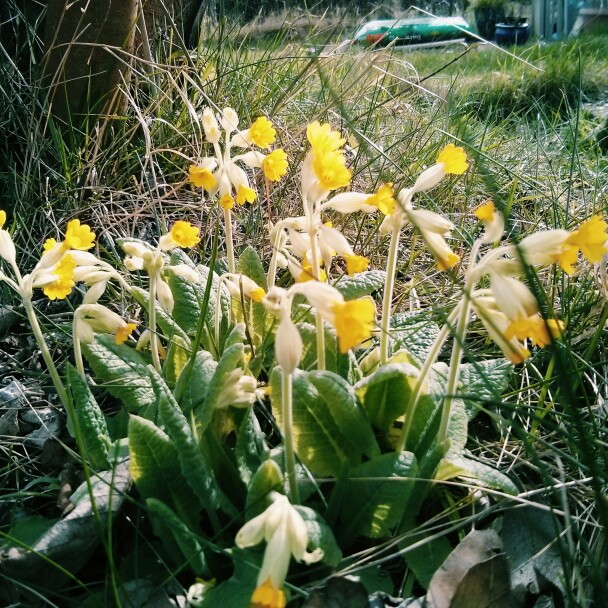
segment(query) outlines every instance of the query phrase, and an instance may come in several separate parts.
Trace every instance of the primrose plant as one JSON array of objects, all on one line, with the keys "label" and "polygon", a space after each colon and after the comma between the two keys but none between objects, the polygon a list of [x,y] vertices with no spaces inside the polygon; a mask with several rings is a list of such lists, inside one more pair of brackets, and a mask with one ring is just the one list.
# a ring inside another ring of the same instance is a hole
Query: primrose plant
[{"label": "primrose plant", "polygon": [[[235,255],[231,232],[233,205],[258,200],[249,171],[261,167],[266,185],[287,175],[287,157],[280,148],[265,154],[277,137],[270,120],[261,117],[240,132],[237,113],[228,108],[217,116],[208,108],[202,115],[203,130],[214,155],[200,157],[188,168],[191,184],[219,202],[226,236],[227,267],[218,257],[218,236],[207,264],[196,264],[185,251],[200,246],[199,228],[179,219],[154,244],[131,238],[119,241],[126,257],[120,270],[90,253],[95,237],[89,226],[70,220],[62,241],[47,240],[40,260],[27,275],[21,272],[5,212],[0,212],[1,279],[18,294],[70,422],[84,466],[89,473],[113,467],[113,445],[128,445],[131,478],[168,558],[200,579],[188,594],[192,605],[247,607],[281,608],[344,563],[362,546],[376,546],[394,537],[407,547],[429,508],[439,511],[443,498],[435,483],[459,477],[510,495],[518,489],[500,470],[471,458],[466,449],[468,423],[480,399],[499,399],[515,366],[568,330],[548,306],[541,306],[525,281],[529,273],[554,264],[570,275],[580,254],[594,264],[607,253],[607,222],[595,215],[573,230],[540,230],[514,243],[503,243],[504,219],[490,200],[473,211],[482,232],[461,259],[446,240],[454,226],[448,219],[421,206],[422,195],[469,169],[465,150],[450,143],[442,149],[433,165],[396,194],[391,182],[368,194],[347,190],[352,178],[344,150],[345,139],[328,124],[313,122],[306,128],[307,148],[299,175],[302,216],[280,218],[270,228],[271,257],[263,261],[251,246]],[[460,278],[461,291],[452,310],[393,311],[393,297],[403,228],[408,225],[418,231],[440,270]],[[73,314],[74,367],[66,364],[65,382],[53,361],[34,307],[33,293],[39,287],[50,300],[67,298],[77,283],[84,285]],[[390,236],[386,269],[369,269],[369,262],[327,218],[331,214],[381,214],[380,232]],[[479,320],[503,356],[462,362],[472,318]],[[127,319],[102,302],[111,281],[142,308],[136,319]],[[96,402],[102,388],[116,400],[129,421],[121,427]],[[292,559],[312,566],[299,569],[288,583]],[[336,272],[335,256],[342,257],[347,273]],[[378,321],[375,293],[384,290]],[[224,568],[228,556],[235,567],[232,576]]]}]

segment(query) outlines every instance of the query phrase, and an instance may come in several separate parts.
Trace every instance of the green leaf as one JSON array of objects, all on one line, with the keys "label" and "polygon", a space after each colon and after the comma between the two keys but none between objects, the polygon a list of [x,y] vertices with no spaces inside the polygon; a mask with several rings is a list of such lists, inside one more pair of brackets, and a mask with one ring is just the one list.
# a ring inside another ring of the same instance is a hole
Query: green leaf
[{"label": "green leaf", "polygon": [[200,431],[206,429],[216,408],[220,404],[222,393],[231,380],[231,374],[234,370],[243,365],[244,347],[243,343],[236,343],[225,349],[219,362],[209,385],[206,399],[204,403],[204,407],[194,411]]},{"label": "green leaf", "polygon": [[147,498],[146,503],[150,516],[154,521],[156,533],[162,539],[168,536],[172,537],[184,557],[195,574],[199,575],[208,570],[207,569],[202,548],[196,537],[190,530],[186,524],[179,518],[173,510],[160,500],[153,498]]},{"label": "green leaf", "polygon": [[308,380],[316,388],[321,399],[325,401],[326,405],[334,420],[340,428],[341,433],[352,443],[350,450],[355,453],[359,450],[366,456],[370,458],[379,455],[379,449],[369,420],[365,412],[360,406],[357,401],[354,389],[341,377],[328,371],[315,371],[309,373]]},{"label": "green leaf", "polygon": [[166,381],[173,386],[190,359],[191,353],[189,340],[185,340],[177,335],[170,340],[166,358],[163,368]]},{"label": "green leaf", "polygon": [[442,481],[459,477],[470,480],[483,487],[487,487],[501,491],[511,495],[518,495],[518,488],[509,477],[497,469],[485,463],[462,456],[451,455],[449,459],[445,457],[441,462],[439,468],[435,476],[435,479]]},{"label": "green leaf", "polygon": [[[197,330],[200,316],[204,313],[205,326],[207,334],[203,343],[207,346],[206,342],[210,339],[209,329],[214,327],[215,312],[218,296],[219,276],[214,273],[212,280],[212,285],[208,307],[206,311],[201,310],[204,299],[204,295],[209,273],[209,268],[201,265],[195,266],[187,255],[179,250],[172,252],[171,260],[173,264],[183,263],[188,264],[200,274],[200,281],[192,283],[170,272],[168,279],[175,301],[173,312],[173,317],[177,324],[190,336],[194,336]],[[230,309],[230,297],[227,289],[223,288],[221,293],[220,304],[222,311],[222,317],[226,316]]]},{"label": "green leaf", "polygon": [[231,512],[231,506],[218,487],[212,469],[205,459],[185,417],[162,378],[156,374],[152,378],[155,389],[158,393],[160,414],[168,434],[171,438],[177,451],[182,473],[188,484],[195,494],[199,497],[200,503],[207,508],[216,509],[221,505],[226,511]]},{"label": "green leaf", "polygon": [[131,412],[137,413],[144,407],[156,405],[156,398],[152,385],[148,369],[148,364],[141,354],[125,344],[116,345],[113,336],[105,335],[98,335],[93,343],[83,345],[83,353],[94,371],[96,377],[103,382],[102,386],[108,390],[112,395],[121,400],[127,409]]},{"label": "green leaf", "polygon": [[40,515],[30,515],[17,520],[11,527],[6,537],[0,539],[0,547],[4,549],[11,546],[20,547],[24,545],[31,546],[35,545],[36,541],[52,527],[57,521],[57,519],[48,519]]},{"label": "green leaf", "polygon": [[336,529],[340,530],[340,537],[346,542],[351,542],[358,534],[377,539],[389,535],[392,528],[398,524],[407,506],[407,502],[412,490],[417,472],[416,458],[411,452],[403,452],[399,454],[393,453],[383,454],[352,469],[344,502],[345,510],[341,515],[339,524]]},{"label": "green leaf", "polygon": [[86,382],[72,365],[68,363],[66,369],[67,386],[69,387],[76,416],[81,433],[86,455],[93,468],[99,470],[108,468],[108,450],[110,443],[110,438],[104,415],[97,403]]},{"label": "green leaf", "polygon": [[256,587],[258,574],[261,567],[263,554],[261,550],[242,550],[235,547],[231,551],[234,564],[234,571],[231,578],[205,592],[202,601],[198,606],[202,608],[216,608],[220,607],[239,608],[251,608],[251,597]]},{"label": "green leaf", "polygon": [[267,290],[267,283],[266,276],[263,265],[257,252],[252,246],[247,246],[240,255],[237,264],[237,273],[242,274],[250,278],[259,286],[266,290]]},{"label": "green leaf", "polygon": [[[293,376],[293,433],[295,450],[304,465],[319,476],[335,476],[339,473],[343,460],[355,465],[360,462],[363,451],[372,449],[369,444],[365,446],[357,446],[334,418],[331,404],[310,381],[309,373],[296,370]],[[282,426],[281,393],[282,376],[279,368],[272,371],[270,384],[273,411],[278,421]],[[337,378],[333,389],[338,398],[348,400],[350,395],[344,387],[345,383],[340,377],[333,375]],[[342,403],[342,410],[349,407],[347,403]]]},{"label": "green leaf", "polygon": [[331,529],[322,517],[314,510],[310,508],[301,506],[295,507],[305,521],[309,543],[314,548],[321,548],[323,551],[323,562],[331,566],[337,566],[342,558],[342,553],[338,545]]},{"label": "green leaf", "polygon": [[391,428],[393,421],[405,413],[412,391],[418,375],[418,371],[412,364],[386,364],[379,368],[371,375],[363,379],[355,385],[355,391],[362,402],[373,426],[386,433]]},{"label": "green leaf", "polygon": [[243,420],[239,426],[237,440],[235,448],[235,456],[242,481],[248,485],[254,474],[259,468],[268,456],[268,451],[261,428],[252,408],[247,408],[244,412]]},{"label": "green leaf", "polygon": [[210,383],[217,367],[217,363],[210,352],[201,350],[196,353],[192,366],[187,365],[182,371],[176,384],[174,394],[179,403],[181,409],[186,414],[193,410],[202,410]]},{"label": "green leaf", "polygon": [[[433,575],[444,562],[452,550],[452,546],[445,536],[441,536],[428,540],[424,540],[423,544],[412,548],[404,547],[403,554],[404,559],[407,565],[414,573],[419,583],[426,589],[428,587]],[[423,540],[416,537],[412,541]]]},{"label": "green leaf", "polygon": [[432,313],[428,311],[422,311],[411,313],[398,313],[392,316],[391,321],[391,335],[393,342],[393,352],[403,349],[407,350],[418,364],[422,364],[426,359],[434,342],[439,334],[439,328],[432,317]]},{"label": "green leaf", "polygon": [[333,285],[343,296],[345,300],[353,300],[370,294],[383,288],[386,281],[386,272],[377,270],[371,270],[350,276],[345,274]]},{"label": "green leaf", "polygon": [[483,402],[499,403],[502,394],[506,389],[514,368],[512,363],[505,359],[491,359],[460,365],[459,394],[463,400],[469,420],[473,419],[479,411],[479,404]]},{"label": "green leaf", "polygon": [[168,505],[191,530],[198,529],[199,514],[201,507],[199,500],[190,487],[181,470],[178,451],[173,441],[160,429],[149,420],[133,415],[129,422],[130,472],[137,489],[144,500],[155,498]]},{"label": "green leaf", "polygon": [[249,484],[247,495],[246,506],[247,518],[251,519],[264,511],[268,505],[267,497],[272,492],[283,492],[284,488],[284,480],[283,475],[279,466],[275,461],[269,459],[262,463],[258,469],[254,474]]}]

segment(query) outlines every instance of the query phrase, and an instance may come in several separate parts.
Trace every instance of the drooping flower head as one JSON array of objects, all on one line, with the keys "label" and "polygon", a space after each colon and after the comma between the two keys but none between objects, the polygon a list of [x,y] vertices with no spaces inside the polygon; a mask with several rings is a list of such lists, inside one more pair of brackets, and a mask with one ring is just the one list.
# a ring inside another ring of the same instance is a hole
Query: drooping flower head
[{"label": "drooping flower head", "polygon": [[160,249],[166,251],[178,247],[188,248],[196,246],[200,241],[199,233],[200,229],[185,221],[180,220],[175,222],[171,228],[170,232],[162,236],[159,242]]}]

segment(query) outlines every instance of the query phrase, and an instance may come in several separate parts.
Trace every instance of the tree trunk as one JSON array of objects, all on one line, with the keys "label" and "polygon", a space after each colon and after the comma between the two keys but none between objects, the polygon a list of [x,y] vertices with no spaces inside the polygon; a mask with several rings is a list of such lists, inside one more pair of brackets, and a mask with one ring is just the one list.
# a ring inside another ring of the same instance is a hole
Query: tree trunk
[{"label": "tree trunk", "polygon": [[44,41],[45,45],[44,84],[48,87],[49,103],[53,115],[64,124],[81,124],[87,115],[124,111],[126,100],[119,93],[118,85],[129,76],[129,55],[133,50],[138,0],[48,0]]}]

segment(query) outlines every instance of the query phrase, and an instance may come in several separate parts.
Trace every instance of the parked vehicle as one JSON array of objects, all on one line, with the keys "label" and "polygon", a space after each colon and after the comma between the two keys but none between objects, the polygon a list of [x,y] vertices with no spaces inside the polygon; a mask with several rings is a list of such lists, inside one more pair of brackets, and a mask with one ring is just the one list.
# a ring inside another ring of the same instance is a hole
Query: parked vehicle
[{"label": "parked vehicle", "polygon": [[367,46],[376,45],[385,46],[391,43],[399,45],[430,43],[474,38],[472,29],[462,17],[421,17],[419,18],[411,18],[380,20],[376,20],[365,23],[357,30],[353,38],[353,42]]}]

